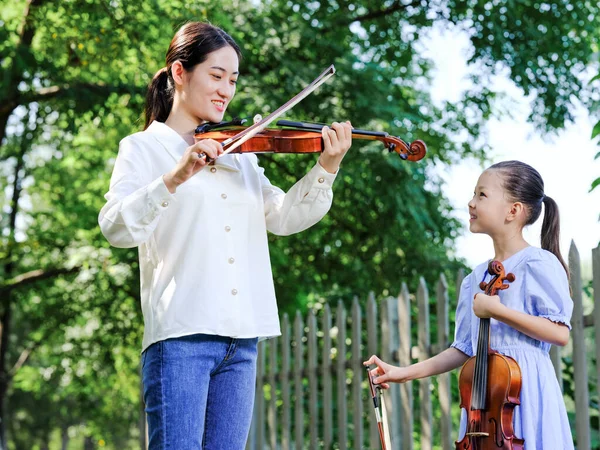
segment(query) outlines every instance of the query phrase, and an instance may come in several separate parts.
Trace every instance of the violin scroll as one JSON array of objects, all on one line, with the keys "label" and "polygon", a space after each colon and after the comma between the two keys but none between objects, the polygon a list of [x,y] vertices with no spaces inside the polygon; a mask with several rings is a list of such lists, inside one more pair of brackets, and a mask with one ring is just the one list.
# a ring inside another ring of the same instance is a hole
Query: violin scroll
[{"label": "violin scroll", "polygon": [[489,263],[487,271],[492,277],[488,283],[482,281],[479,286],[488,296],[496,295],[499,290],[506,290],[510,285],[504,283],[506,282],[512,283],[516,278],[514,274],[512,273],[505,274],[505,269],[501,262],[496,260],[494,260]]}]

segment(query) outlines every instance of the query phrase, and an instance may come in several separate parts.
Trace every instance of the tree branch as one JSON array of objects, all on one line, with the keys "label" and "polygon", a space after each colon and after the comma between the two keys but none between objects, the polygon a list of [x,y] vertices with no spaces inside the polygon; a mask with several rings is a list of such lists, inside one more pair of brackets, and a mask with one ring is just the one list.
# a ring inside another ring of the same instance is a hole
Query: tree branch
[{"label": "tree branch", "polygon": [[101,96],[106,96],[112,93],[118,93],[122,94],[129,93],[144,93],[145,87],[134,86],[130,85],[108,85],[88,83],[77,83],[71,85],[67,84],[60,86],[52,86],[39,89],[34,92],[18,96],[6,102],[0,106],[0,117],[7,116],[19,105],[23,105],[34,102],[43,102],[51,99],[64,97],[73,92],[77,92],[80,94],[87,94],[92,93]]},{"label": "tree branch", "polygon": [[47,270],[39,269],[24,273],[10,279],[0,286],[0,294],[4,294],[6,291],[18,288],[43,280],[59,276],[60,275],[65,275],[78,273],[83,268],[80,266],[76,266],[72,268],[59,268]]},{"label": "tree branch", "polygon": [[355,22],[362,22],[371,20],[379,18],[393,13],[399,11],[404,10],[413,5],[413,3],[404,4],[397,2],[387,8],[382,10],[374,11],[348,19],[338,22],[339,23],[345,25],[349,25]]}]

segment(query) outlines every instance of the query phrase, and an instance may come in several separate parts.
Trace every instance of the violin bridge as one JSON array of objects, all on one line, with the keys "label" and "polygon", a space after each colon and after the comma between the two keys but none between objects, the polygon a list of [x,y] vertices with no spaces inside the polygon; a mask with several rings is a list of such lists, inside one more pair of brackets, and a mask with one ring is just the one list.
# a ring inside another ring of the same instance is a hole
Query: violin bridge
[{"label": "violin bridge", "polygon": [[467,436],[478,437],[489,437],[489,433],[483,432],[467,432],[466,434]]}]

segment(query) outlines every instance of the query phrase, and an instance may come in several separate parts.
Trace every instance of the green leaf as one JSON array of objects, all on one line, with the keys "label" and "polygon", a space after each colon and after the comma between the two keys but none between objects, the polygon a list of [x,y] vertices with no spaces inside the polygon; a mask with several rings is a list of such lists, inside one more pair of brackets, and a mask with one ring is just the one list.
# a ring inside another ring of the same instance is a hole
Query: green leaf
[{"label": "green leaf", "polygon": [[598,178],[594,180],[591,186],[590,191],[590,192],[594,190],[599,184],[600,186],[600,177],[598,177]]},{"label": "green leaf", "polygon": [[592,133],[591,138],[593,139],[600,134],[600,121],[596,123],[592,131]]}]

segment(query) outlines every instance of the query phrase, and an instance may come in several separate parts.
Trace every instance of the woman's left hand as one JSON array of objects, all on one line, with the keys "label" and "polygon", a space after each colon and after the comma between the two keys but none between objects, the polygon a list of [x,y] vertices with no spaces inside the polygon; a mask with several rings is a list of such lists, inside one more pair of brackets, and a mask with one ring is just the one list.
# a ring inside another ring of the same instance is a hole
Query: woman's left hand
[{"label": "woman's left hand", "polygon": [[481,293],[475,295],[473,303],[473,311],[476,316],[480,318],[493,318],[497,315],[497,311],[503,306],[498,295],[491,296]]},{"label": "woman's left hand", "polygon": [[328,173],[336,173],[343,158],[350,147],[352,142],[352,127],[349,121],[342,123],[334,122],[331,127],[323,127],[322,132],[322,136],[324,143],[324,149],[319,159],[321,165]]}]

